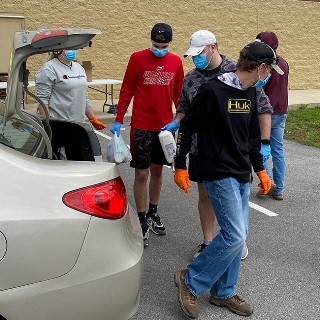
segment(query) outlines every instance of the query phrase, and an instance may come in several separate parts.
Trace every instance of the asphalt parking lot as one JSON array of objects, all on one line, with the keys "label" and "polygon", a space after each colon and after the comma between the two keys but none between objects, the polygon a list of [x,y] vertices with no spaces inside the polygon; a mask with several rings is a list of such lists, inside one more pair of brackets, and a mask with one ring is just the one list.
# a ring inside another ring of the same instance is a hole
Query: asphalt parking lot
[{"label": "asphalt parking lot", "polygon": [[[298,319],[319,320],[320,272],[319,268],[320,256],[320,223],[319,214],[320,201],[319,197],[320,175],[319,165],[320,149],[305,146],[286,140],[284,144],[287,162],[285,200],[277,201],[270,197],[256,198],[257,182],[256,178],[252,185],[249,233],[247,241],[249,249],[249,256],[242,264],[237,290],[238,294],[254,305],[254,312],[249,318],[254,319]],[[186,267],[202,240],[197,210],[197,200],[196,185],[192,183],[188,197],[174,184],[172,171],[165,167],[161,199],[158,211],[167,229],[167,236],[158,236],[150,234],[149,245],[144,254],[144,274],[141,292],[141,299],[138,311],[132,320],[178,320],[187,318],[180,309],[177,299],[177,290],[173,281],[174,272]],[[199,298],[199,319],[239,319],[240,317],[223,308],[209,305],[209,292]],[[129,201],[134,205],[134,200],[132,191],[134,172],[127,164],[120,164],[119,169],[127,189]],[[129,123],[125,122],[126,130],[121,132],[128,143]],[[106,140],[102,138],[103,153]],[[109,130],[105,130],[106,135],[110,134]]]}]

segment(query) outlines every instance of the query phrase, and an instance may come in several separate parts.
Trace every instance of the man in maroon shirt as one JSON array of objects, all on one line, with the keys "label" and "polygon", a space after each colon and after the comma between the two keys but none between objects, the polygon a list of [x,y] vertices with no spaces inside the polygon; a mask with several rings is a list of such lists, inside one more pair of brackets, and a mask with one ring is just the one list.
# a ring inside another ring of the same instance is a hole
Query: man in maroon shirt
[{"label": "man in maroon shirt", "polygon": [[[277,73],[273,72],[268,82],[265,86],[264,89],[270,100],[274,112],[272,116],[270,143],[273,166],[272,173],[266,160],[264,166],[269,176],[276,185],[276,187],[271,194],[275,200],[283,200],[285,173],[285,160],[283,146],[283,142],[284,132],[288,108],[288,84],[289,66],[286,60],[276,53],[277,57],[279,57],[279,66],[285,74],[281,76]],[[278,38],[274,32],[262,32],[257,35],[256,40],[267,44],[276,52],[278,45]]]}]

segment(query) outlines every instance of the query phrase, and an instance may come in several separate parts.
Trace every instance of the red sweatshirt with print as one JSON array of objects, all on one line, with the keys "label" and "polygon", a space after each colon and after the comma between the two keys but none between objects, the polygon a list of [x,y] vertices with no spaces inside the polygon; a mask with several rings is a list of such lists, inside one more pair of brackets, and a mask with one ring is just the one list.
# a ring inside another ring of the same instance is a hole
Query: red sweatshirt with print
[{"label": "red sweatshirt with print", "polygon": [[181,57],[169,52],[163,57],[157,57],[149,48],[132,54],[129,60],[121,88],[115,121],[122,123],[124,115],[133,97],[133,104],[131,122],[131,127],[133,128],[154,131],[160,131],[162,127],[173,120],[173,114],[172,110],[173,104],[177,107],[182,85],[184,75]]}]

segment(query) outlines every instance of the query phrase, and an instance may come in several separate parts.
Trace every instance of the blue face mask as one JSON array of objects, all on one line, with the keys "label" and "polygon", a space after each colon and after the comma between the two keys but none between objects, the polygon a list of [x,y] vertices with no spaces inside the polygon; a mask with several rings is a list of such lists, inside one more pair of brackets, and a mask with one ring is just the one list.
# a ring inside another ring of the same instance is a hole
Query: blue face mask
[{"label": "blue face mask", "polygon": [[254,87],[256,87],[260,88],[266,85],[266,84],[270,78],[271,76],[270,72],[264,80],[259,79],[255,84]]},{"label": "blue face mask", "polygon": [[154,54],[158,57],[163,57],[168,53],[169,49],[170,48],[166,48],[159,50],[161,49],[158,49],[153,46],[152,47],[151,49]]},{"label": "blue face mask", "polygon": [[76,50],[66,50],[65,53],[65,57],[64,55],[65,60],[69,61],[73,61],[76,58],[77,52]]},{"label": "blue face mask", "polygon": [[209,63],[206,59],[206,54],[199,54],[201,55],[193,56],[192,59],[194,64],[197,69],[203,70],[207,68],[210,62]]}]

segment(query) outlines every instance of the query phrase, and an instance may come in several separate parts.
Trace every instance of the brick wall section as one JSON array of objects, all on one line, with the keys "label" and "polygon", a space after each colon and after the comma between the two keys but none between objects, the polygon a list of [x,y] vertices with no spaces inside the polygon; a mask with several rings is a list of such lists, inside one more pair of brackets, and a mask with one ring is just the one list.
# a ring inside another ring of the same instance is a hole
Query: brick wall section
[{"label": "brick wall section", "polygon": [[[8,12],[24,14],[26,28],[32,30],[44,25],[50,28],[61,27],[84,27],[100,29],[103,33],[93,39],[93,47],[78,51],[78,62],[85,60],[91,60],[94,66],[93,71],[93,78],[109,78],[122,79],[130,54],[134,51],[150,47],[150,31],[153,25],[158,22],[165,22],[171,25],[174,31],[173,40],[170,50],[182,56],[187,48],[187,44],[191,33],[199,29],[209,29],[216,35],[220,53],[226,54],[230,58],[237,59],[240,49],[248,43],[254,40],[256,35],[262,31],[273,31],[279,36],[279,54],[286,58],[290,66],[290,78],[289,83],[290,89],[320,88],[320,3],[308,1],[290,0],[245,0],[241,1],[227,0],[203,0],[199,2],[182,0],[168,1],[145,0],[141,1],[119,0],[108,1],[102,0],[75,0],[69,3],[45,0],[41,2],[33,0],[0,0],[0,12]],[[45,57],[32,58],[28,66],[33,80],[35,70],[45,61]],[[186,72],[193,67],[192,60],[186,57],[183,61]],[[90,97],[94,99],[103,99],[99,93],[90,92]],[[116,95],[120,88],[116,86]]]}]

